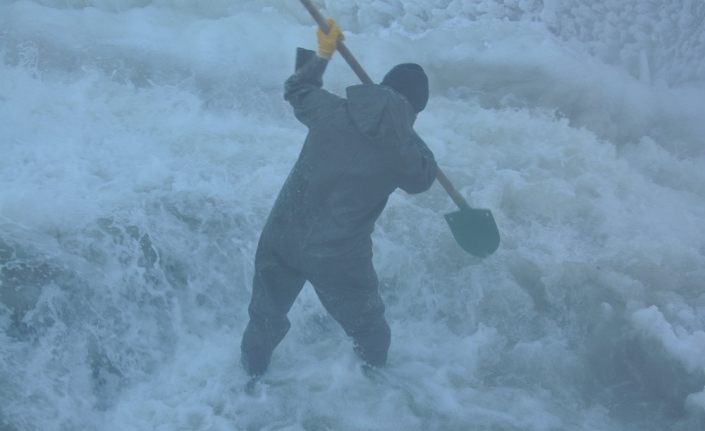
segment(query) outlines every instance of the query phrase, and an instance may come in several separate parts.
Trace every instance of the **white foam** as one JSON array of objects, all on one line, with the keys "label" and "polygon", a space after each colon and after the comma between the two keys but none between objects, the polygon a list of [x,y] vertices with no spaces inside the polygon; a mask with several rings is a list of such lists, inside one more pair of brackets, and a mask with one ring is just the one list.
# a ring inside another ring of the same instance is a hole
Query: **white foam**
[{"label": "white foam", "polygon": [[[295,46],[315,46],[312,21],[296,2],[257,1],[105,1],[21,1],[0,3],[0,290],[0,419],[19,429],[523,429],[666,429],[675,420],[661,413],[668,406],[686,407],[683,417],[696,424],[702,411],[705,255],[705,178],[703,174],[703,82],[659,81],[658,76],[683,77],[696,62],[686,53],[668,70],[641,56],[639,77],[630,64],[607,60],[598,52],[603,36],[587,37],[590,12],[571,2],[450,1],[324,1],[347,31],[348,46],[377,81],[396,62],[417,61],[429,71],[433,97],[416,126],[453,182],[473,206],[491,208],[503,234],[501,250],[486,260],[472,260],[457,248],[441,216],[455,207],[438,185],[418,197],[394,193],[374,235],[375,260],[393,334],[387,385],[364,378],[349,342],[307,286],[290,313],[293,329],[277,350],[269,373],[254,398],[241,392],[246,379],[238,364],[238,340],[246,322],[254,253],[262,224],[306,134],[282,98],[282,84],[293,68]],[[325,75],[325,87],[339,94],[357,79],[337,55]],[[568,29],[565,12],[573,7],[582,34],[573,38],[551,26]],[[664,351],[653,357],[629,356],[638,344]],[[668,390],[654,395],[642,381],[669,381]],[[680,29],[670,38],[698,48]],[[618,50],[629,55],[637,49],[626,46]]]}]

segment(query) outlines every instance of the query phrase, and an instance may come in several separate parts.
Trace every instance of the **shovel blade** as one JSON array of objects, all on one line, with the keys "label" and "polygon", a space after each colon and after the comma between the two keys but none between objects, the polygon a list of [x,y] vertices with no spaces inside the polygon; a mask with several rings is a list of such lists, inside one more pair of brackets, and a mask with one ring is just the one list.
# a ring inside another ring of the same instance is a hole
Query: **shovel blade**
[{"label": "shovel blade", "polygon": [[446,220],[456,241],[464,250],[473,255],[479,257],[485,257],[490,255],[496,251],[500,242],[499,232],[497,226],[490,210],[484,209],[465,208],[445,215]]}]

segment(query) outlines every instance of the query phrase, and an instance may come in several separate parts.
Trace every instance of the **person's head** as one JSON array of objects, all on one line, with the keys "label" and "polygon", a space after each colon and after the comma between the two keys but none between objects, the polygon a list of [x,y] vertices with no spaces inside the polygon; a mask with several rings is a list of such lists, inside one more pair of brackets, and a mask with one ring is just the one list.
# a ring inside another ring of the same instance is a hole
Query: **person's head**
[{"label": "person's head", "polygon": [[413,63],[403,63],[392,68],[384,77],[381,84],[392,88],[404,96],[409,101],[416,113],[421,112],[426,106],[429,96],[429,90],[428,79],[423,69],[420,65]]}]

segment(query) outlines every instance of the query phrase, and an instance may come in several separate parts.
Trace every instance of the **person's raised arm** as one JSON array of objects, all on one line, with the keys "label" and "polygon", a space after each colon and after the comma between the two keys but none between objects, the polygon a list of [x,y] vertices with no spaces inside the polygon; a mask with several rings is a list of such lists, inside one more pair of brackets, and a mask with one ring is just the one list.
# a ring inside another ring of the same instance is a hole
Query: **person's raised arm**
[{"label": "person's raised arm", "polygon": [[320,113],[324,111],[328,101],[338,100],[337,97],[326,91],[322,90],[322,76],[331,57],[335,51],[338,40],[343,40],[342,32],[334,20],[329,19],[329,32],[325,33],[319,28],[317,32],[318,44],[318,55],[311,51],[300,48],[297,50],[296,71],[285,83],[284,98],[293,106],[295,116],[305,125],[310,126],[312,122]]}]

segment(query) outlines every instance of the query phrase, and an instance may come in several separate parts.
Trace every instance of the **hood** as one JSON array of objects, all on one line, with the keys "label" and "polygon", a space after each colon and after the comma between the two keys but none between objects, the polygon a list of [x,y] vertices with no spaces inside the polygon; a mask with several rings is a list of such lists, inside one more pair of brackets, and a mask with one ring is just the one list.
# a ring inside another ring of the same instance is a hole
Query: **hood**
[{"label": "hood", "polygon": [[390,145],[395,146],[401,144],[412,131],[412,127],[416,115],[410,103],[400,94],[389,87],[371,84],[369,85],[358,85],[347,88],[347,105],[348,111],[353,121],[360,132],[377,145]]}]

